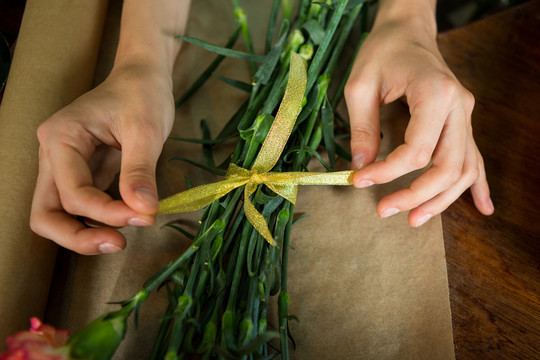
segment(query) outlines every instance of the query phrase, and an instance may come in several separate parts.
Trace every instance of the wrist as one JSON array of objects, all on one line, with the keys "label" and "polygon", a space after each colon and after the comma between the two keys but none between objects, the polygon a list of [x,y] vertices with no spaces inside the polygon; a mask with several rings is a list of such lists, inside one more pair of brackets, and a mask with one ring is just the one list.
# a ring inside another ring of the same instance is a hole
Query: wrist
[{"label": "wrist", "polygon": [[161,0],[157,2],[153,0],[124,0],[123,5],[119,41],[115,61],[115,65],[123,66],[125,63],[130,64],[136,63],[154,68],[160,68],[171,76],[175,60],[181,46],[181,41],[174,36],[184,34],[191,0]]},{"label": "wrist", "polygon": [[118,49],[114,60],[113,71],[118,69],[137,68],[144,69],[147,71],[156,73],[160,75],[167,75],[169,78],[172,77],[172,70],[174,63],[174,58],[170,53],[171,47],[164,44],[161,46],[157,43],[152,44],[139,42],[132,42],[127,41],[123,43],[119,43]]},{"label": "wrist", "polygon": [[376,19],[373,28],[375,30],[380,27],[399,27],[406,28],[407,34],[412,36],[430,41],[436,41],[437,31],[437,27],[435,15],[436,0],[417,0],[413,1],[395,0],[380,0],[379,7]]},{"label": "wrist", "polygon": [[156,63],[153,59],[149,60],[144,57],[131,56],[115,63],[107,79],[108,80],[114,83],[118,83],[125,87],[125,84],[131,84],[127,90],[137,89],[139,85],[150,89],[154,88],[169,89],[172,95],[173,87],[173,81],[170,71],[160,63]]}]

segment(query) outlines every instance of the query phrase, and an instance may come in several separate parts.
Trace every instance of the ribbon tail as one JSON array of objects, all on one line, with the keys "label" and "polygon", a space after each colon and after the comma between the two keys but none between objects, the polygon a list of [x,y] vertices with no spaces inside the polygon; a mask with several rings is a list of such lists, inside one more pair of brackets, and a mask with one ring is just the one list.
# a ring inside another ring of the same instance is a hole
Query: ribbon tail
[{"label": "ribbon tail", "polygon": [[249,197],[256,191],[257,185],[252,183],[247,183],[245,187],[244,194],[244,212],[246,217],[249,221],[254,227],[268,242],[272,246],[276,245],[275,241],[262,214],[257,211],[255,207],[251,202]]},{"label": "ribbon tail", "polygon": [[265,183],[271,190],[280,196],[284,198],[293,204],[295,204],[297,195],[297,186],[293,184],[287,183]]},{"label": "ribbon tail", "polygon": [[215,183],[213,183],[200,186],[173,195],[160,201],[158,214],[166,214],[195,211],[200,209],[225,195],[236,188],[245,184],[250,179],[234,177]]},{"label": "ribbon tail", "polygon": [[351,170],[347,171],[329,172],[324,173],[308,172],[297,172],[281,173],[289,178],[289,182],[298,185],[350,185],[354,182],[352,181],[356,171]]}]

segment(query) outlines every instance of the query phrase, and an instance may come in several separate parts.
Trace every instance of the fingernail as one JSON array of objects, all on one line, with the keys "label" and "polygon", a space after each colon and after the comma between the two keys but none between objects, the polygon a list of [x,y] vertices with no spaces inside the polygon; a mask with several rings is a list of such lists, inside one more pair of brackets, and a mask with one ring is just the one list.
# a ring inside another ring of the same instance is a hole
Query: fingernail
[{"label": "fingernail", "polygon": [[389,208],[385,210],[384,210],[382,214],[381,215],[382,218],[386,218],[394,215],[400,212],[400,210],[396,208]]},{"label": "fingernail", "polygon": [[152,189],[145,187],[139,187],[135,189],[135,194],[137,198],[146,204],[153,207],[157,205],[158,201],[157,197],[155,193]]},{"label": "fingernail", "polygon": [[365,164],[366,155],[362,152],[356,152],[352,154],[351,167],[356,170],[357,170],[363,167]]},{"label": "fingernail", "polygon": [[102,227],[106,226],[106,225],[93,219],[88,218],[84,217],[82,220],[83,224],[84,224],[89,227],[95,228],[98,227]]},{"label": "fingernail", "polygon": [[99,246],[98,248],[101,253],[116,253],[122,251],[123,249],[112,244],[108,243],[104,243],[100,245]]},{"label": "fingernail", "polygon": [[128,220],[128,224],[132,226],[148,226],[152,225],[151,223],[143,219],[139,218],[132,218]]},{"label": "fingernail", "polygon": [[418,227],[426,223],[432,216],[431,214],[426,214],[417,219],[415,226],[416,227]]},{"label": "fingernail", "polygon": [[368,187],[374,184],[374,182],[369,180],[362,180],[358,182],[354,185],[358,188],[363,188]]}]

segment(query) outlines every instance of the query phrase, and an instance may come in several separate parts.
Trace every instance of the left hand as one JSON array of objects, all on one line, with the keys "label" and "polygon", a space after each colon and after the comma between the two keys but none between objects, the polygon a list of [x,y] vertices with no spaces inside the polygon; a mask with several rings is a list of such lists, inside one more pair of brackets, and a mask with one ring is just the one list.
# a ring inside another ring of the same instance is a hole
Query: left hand
[{"label": "left hand", "polygon": [[[402,189],[384,197],[378,204],[377,211],[381,217],[387,217],[403,211],[409,211],[408,221],[413,226],[419,226],[443,211],[470,186],[476,207],[482,213],[489,216],[494,210],[490,197],[483,161],[472,135],[471,116],[474,105],[474,96],[461,85],[444,61],[438,49],[433,31],[426,31],[420,26],[411,25],[408,18],[387,20],[379,18],[356,58],[345,92],[351,125],[351,147],[353,160],[352,167],[359,170],[354,178],[354,186],[361,188],[376,184],[386,183],[415,170],[422,169],[431,163],[430,168],[412,182],[408,188]],[[391,152],[384,160],[374,162],[379,150],[380,141],[379,106],[394,101],[404,95],[406,96],[411,116],[404,138],[404,143]]]}]

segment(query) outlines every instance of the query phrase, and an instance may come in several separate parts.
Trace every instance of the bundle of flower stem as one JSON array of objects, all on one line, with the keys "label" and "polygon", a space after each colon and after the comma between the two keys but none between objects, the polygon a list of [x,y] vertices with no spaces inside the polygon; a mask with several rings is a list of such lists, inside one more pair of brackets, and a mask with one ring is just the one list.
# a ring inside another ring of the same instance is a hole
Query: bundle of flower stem
[{"label": "bundle of flower stem", "polygon": [[[215,358],[266,359],[277,357],[289,359],[289,345],[295,343],[288,331],[288,322],[295,317],[289,314],[289,296],[287,290],[287,264],[293,219],[294,205],[261,184],[250,199],[242,198],[242,188],[238,188],[206,207],[198,234],[192,235],[177,227],[184,235],[192,238],[191,246],[174,261],[165,266],[149,279],[135,296],[121,303],[122,308],[98,319],[71,339],[73,358],[81,358],[94,351],[93,359],[106,359],[111,356],[125,334],[128,316],[133,312],[136,326],[138,310],[151,292],[161,287],[167,291],[169,304],[163,316],[151,359]],[[302,107],[288,142],[272,172],[305,171],[310,158],[317,157],[329,171],[334,169],[336,157],[350,158],[334,139],[334,110],[342,98],[344,85],[351,66],[336,84],[334,93],[330,100],[329,89],[339,60],[343,64],[341,53],[355,22],[363,19],[363,1],[339,0],[320,2],[301,0],[298,14],[293,20],[291,14],[292,4],[288,1],[274,0],[269,21],[265,56],[254,55],[247,27],[247,17],[237,1],[233,0],[238,25],[225,48],[192,38],[180,38],[220,54],[177,103],[178,107],[189,98],[216,69],[225,56],[248,60],[254,73],[251,85],[227,78],[221,79],[232,85],[250,92],[250,96],[229,121],[215,139],[210,139],[207,127],[203,122],[203,139],[180,139],[203,144],[206,163],[201,166],[219,174],[224,174],[223,166],[215,167],[211,151],[216,145],[237,137],[237,146],[229,162],[245,169],[251,168],[272,124],[287,85],[291,52],[299,53],[307,62],[307,79]],[[273,241],[266,241],[246,218],[242,203],[250,200],[264,218],[272,234]],[[278,295],[278,317],[277,331],[271,331],[267,321],[270,296]],[[248,52],[241,52],[231,49],[241,33]],[[323,144],[328,154],[328,164],[315,150]],[[282,9],[282,21],[279,31],[275,33],[280,5]],[[105,338],[108,345],[98,345]]]}]

